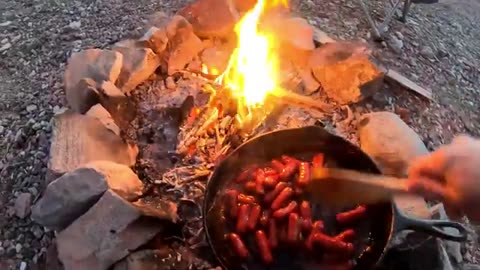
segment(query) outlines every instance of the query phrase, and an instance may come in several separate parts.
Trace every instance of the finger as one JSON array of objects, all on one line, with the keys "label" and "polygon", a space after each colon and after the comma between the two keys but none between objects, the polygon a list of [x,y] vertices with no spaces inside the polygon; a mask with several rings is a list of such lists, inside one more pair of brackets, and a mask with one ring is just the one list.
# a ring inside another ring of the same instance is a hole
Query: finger
[{"label": "finger", "polygon": [[423,177],[409,179],[407,186],[409,191],[424,197],[430,200],[440,200],[449,204],[458,205],[459,201],[459,195],[450,188],[440,183],[434,179]]},{"label": "finger", "polygon": [[428,155],[420,157],[414,160],[410,165],[408,174],[410,178],[420,178],[425,177],[432,178],[440,182],[444,182],[444,174],[447,163],[447,150],[445,146]]}]

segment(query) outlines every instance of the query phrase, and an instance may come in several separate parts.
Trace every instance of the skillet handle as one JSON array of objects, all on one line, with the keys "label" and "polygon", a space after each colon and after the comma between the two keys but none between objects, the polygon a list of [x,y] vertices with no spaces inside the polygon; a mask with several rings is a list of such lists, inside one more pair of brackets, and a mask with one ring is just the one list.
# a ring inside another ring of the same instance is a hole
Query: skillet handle
[{"label": "skillet handle", "polygon": [[[433,236],[447,240],[458,242],[462,242],[467,240],[468,235],[468,231],[466,227],[458,222],[454,222],[445,220],[427,220],[408,217],[401,213],[397,209],[395,224],[395,230],[396,232],[404,230],[412,230],[422,232],[427,234]],[[455,229],[450,231],[445,229]]]}]

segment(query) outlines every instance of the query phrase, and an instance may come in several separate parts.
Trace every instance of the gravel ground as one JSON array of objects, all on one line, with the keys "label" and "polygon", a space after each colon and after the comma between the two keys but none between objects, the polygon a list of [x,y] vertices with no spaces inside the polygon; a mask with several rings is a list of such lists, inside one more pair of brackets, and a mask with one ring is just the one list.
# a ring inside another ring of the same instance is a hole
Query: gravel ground
[{"label": "gravel ground", "polygon": [[[0,269],[20,269],[27,264],[35,269],[36,262],[43,260],[51,241],[52,233],[33,223],[28,217],[21,219],[16,216],[22,207],[22,200],[15,205],[15,199],[24,192],[21,198],[34,201],[42,191],[49,144],[51,115],[65,104],[62,86],[62,76],[66,60],[73,51],[94,47],[106,47],[124,38],[131,37],[148,21],[149,15],[157,11],[174,12],[185,4],[180,1],[143,0],[131,1],[105,0],[66,1],[54,0],[1,0],[0,5],[0,212]],[[480,135],[479,103],[480,97],[480,48],[477,43],[480,38],[480,3],[476,0],[449,1],[434,5],[413,6],[406,25],[397,21],[391,22],[387,43],[373,44],[374,54],[379,61],[395,68],[425,87],[431,88],[435,96],[435,102],[428,102],[407,91],[392,88],[375,96],[373,101],[354,107],[355,112],[386,109],[401,113],[404,118],[421,136],[430,149],[449,141],[456,134],[465,132],[476,136]],[[300,3],[299,11],[320,28],[339,39],[369,39],[369,29],[356,1],[338,0],[307,0]],[[383,1],[369,1],[378,18],[383,12]],[[472,250],[467,262],[476,262],[476,253]]]}]

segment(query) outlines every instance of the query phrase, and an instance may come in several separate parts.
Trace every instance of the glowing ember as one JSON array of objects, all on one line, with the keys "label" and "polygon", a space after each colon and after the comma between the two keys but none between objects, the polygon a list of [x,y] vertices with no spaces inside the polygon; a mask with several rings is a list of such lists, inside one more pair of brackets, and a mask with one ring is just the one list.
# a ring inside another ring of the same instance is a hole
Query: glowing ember
[{"label": "glowing ember", "polygon": [[278,59],[273,48],[275,41],[273,36],[266,33],[260,33],[258,29],[258,23],[261,15],[266,11],[272,8],[280,5],[287,6],[286,0],[259,0],[252,10],[246,13],[236,26],[235,30],[238,40],[237,48],[233,52],[226,70],[222,75],[218,77],[217,82],[224,85],[231,90],[238,102],[237,109],[240,123],[253,118],[252,113],[255,108],[262,107],[267,94],[272,92],[277,88]]}]

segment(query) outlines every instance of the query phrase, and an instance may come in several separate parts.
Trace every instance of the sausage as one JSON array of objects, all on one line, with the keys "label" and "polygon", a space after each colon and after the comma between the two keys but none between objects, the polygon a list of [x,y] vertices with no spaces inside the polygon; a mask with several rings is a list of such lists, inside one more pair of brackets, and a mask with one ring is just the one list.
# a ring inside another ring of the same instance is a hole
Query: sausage
[{"label": "sausage", "polygon": [[255,184],[256,182],[256,193],[260,195],[265,193],[264,192],[265,173],[264,170],[260,169],[258,169],[256,173]]},{"label": "sausage", "polygon": [[336,216],[337,223],[342,226],[351,224],[357,221],[366,215],[366,210],[367,210],[365,206],[361,205],[354,209],[346,212],[340,213],[339,212]]},{"label": "sausage", "polygon": [[255,164],[244,170],[239,174],[235,180],[237,183],[241,183],[247,181],[252,175],[258,167],[259,166]]},{"label": "sausage", "polygon": [[255,197],[243,194],[239,194],[237,197],[237,201],[240,203],[247,204],[251,204],[256,202]]},{"label": "sausage", "polygon": [[246,247],[240,236],[234,233],[230,233],[228,236],[228,237],[237,256],[238,256],[243,259],[246,259],[249,255],[248,249]]},{"label": "sausage", "polygon": [[247,228],[250,230],[254,230],[257,225],[261,212],[262,208],[261,210],[261,206],[256,204],[252,206],[248,219],[248,224]]},{"label": "sausage", "polygon": [[299,163],[298,163],[294,161],[291,161],[285,164],[283,171],[279,174],[279,178],[282,180],[286,180],[292,176],[297,171]]},{"label": "sausage", "polygon": [[291,187],[285,187],[280,193],[273,201],[270,208],[273,210],[276,210],[280,208],[292,197],[294,193]]},{"label": "sausage", "polygon": [[306,232],[310,232],[311,231],[313,226],[312,221],[311,219],[302,219],[301,224],[302,231]]},{"label": "sausage", "polygon": [[335,239],[345,242],[350,242],[354,239],[355,235],[355,231],[352,229],[348,229],[335,236]]},{"label": "sausage", "polygon": [[237,234],[238,233],[244,233],[247,229],[248,223],[249,218],[250,206],[249,204],[244,204],[239,207],[237,218],[236,229]]},{"label": "sausage", "polygon": [[313,158],[312,163],[313,167],[318,168],[320,168],[324,166],[324,154],[322,153],[320,153],[316,155]]},{"label": "sausage", "polygon": [[315,233],[312,238],[312,242],[314,246],[317,246],[323,250],[327,252],[332,252],[344,254],[353,254],[354,250],[353,244],[344,242],[334,238],[326,235],[322,233]]},{"label": "sausage", "polygon": [[300,216],[305,219],[310,219],[311,221],[311,207],[309,202],[307,201],[302,201],[301,205],[300,203],[299,213],[300,211]]},{"label": "sausage", "polygon": [[297,184],[299,187],[306,187],[310,181],[311,177],[311,171],[310,164],[307,162],[301,162],[299,165],[299,173],[298,177]]},{"label": "sausage", "polygon": [[313,223],[312,228],[310,234],[307,238],[306,242],[305,242],[307,249],[312,250],[313,250],[313,236],[317,233],[323,233],[324,231],[324,225],[323,221],[319,220]]},{"label": "sausage", "polygon": [[298,214],[294,213],[290,213],[288,221],[288,225],[287,238],[289,242],[293,243],[297,241],[300,233],[300,227],[299,218]]},{"label": "sausage", "polygon": [[274,174],[276,175],[270,175],[265,177],[264,184],[264,186],[270,188],[274,188],[278,182],[279,177],[278,174]]},{"label": "sausage", "polygon": [[294,191],[295,195],[299,196],[303,194],[303,189],[297,186],[295,188],[294,186]]},{"label": "sausage", "polygon": [[255,193],[256,191],[256,183],[252,181],[248,181],[250,182],[246,182],[244,187],[246,192],[251,193]]},{"label": "sausage", "polygon": [[276,221],[274,219],[270,219],[268,225],[269,239],[269,243],[271,248],[276,248],[278,245],[278,233]]},{"label": "sausage", "polygon": [[278,229],[279,225],[277,223],[277,231],[279,231],[278,237],[280,242],[284,243],[288,243],[288,234],[287,230],[288,230],[287,226],[282,226],[279,228]]},{"label": "sausage", "polygon": [[264,202],[268,204],[272,203],[283,190],[284,189],[288,186],[288,184],[284,182],[279,182],[275,187],[275,189],[266,194],[264,198]]},{"label": "sausage", "polygon": [[301,161],[297,159],[286,155],[282,155],[281,158],[284,163],[287,163],[292,162],[298,164],[301,162]]},{"label": "sausage", "polygon": [[276,173],[281,173],[284,169],[284,164],[278,160],[275,159],[271,161],[271,165],[274,170],[278,172]]},{"label": "sausage", "polygon": [[239,192],[235,190],[228,190],[225,195],[225,207],[227,210],[228,215],[230,218],[234,218],[237,216],[238,206],[238,196]]},{"label": "sausage", "polygon": [[260,254],[260,255],[262,259],[265,264],[270,264],[273,262],[273,258],[272,254],[266,234],[261,230],[257,230],[255,236],[256,240]]},{"label": "sausage", "polygon": [[297,203],[295,201],[291,201],[286,207],[279,209],[274,212],[273,213],[273,217],[276,219],[280,219],[284,218],[290,214],[291,213],[295,211],[297,207]]},{"label": "sausage", "polygon": [[265,228],[269,223],[269,216],[270,214],[268,210],[263,210],[259,220],[260,225],[264,226]]},{"label": "sausage", "polygon": [[275,169],[268,167],[264,168],[265,177],[266,176],[278,175],[278,173]]}]

